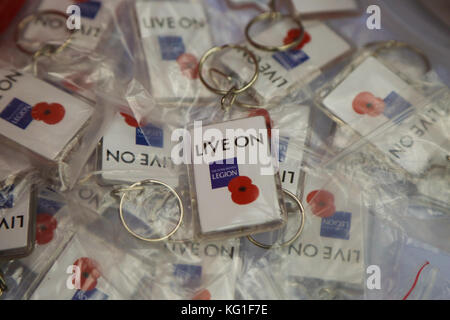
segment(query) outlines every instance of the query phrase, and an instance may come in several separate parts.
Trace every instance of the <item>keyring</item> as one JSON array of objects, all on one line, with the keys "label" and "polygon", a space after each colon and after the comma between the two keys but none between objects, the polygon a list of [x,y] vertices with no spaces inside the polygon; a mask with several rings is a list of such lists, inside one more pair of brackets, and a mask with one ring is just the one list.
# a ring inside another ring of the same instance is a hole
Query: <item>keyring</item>
[{"label": "keyring", "polygon": [[374,51],[373,56],[379,56],[380,52],[394,48],[405,48],[409,49],[414,52],[424,61],[426,68],[425,74],[431,70],[431,65],[430,61],[424,52],[418,48],[408,43],[395,40],[390,40],[386,41],[377,41],[368,43],[363,47],[368,48],[378,47]]},{"label": "keyring", "polygon": [[[122,223],[126,230],[135,237],[143,241],[150,242],[159,242],[167,239],[173,235],[177,231],[181,225],[183,219],[184,213],[184,209],[181,198],[175,190],[169,185],[161,181],[152,179],[147,179],[149,180],[144,180],[136,183],[125,189],[120,189],[124,192],[121,197],[119,208],[119,212]],[[177,198],[180,211],[180,216],[177,224],[172,231],[171,231],[166,235],[162,237],[158,238],[146,238],[136,233],[129,227],[125,221],[123,211],[123,204],[127,195],[127,191],[136,190],[136,187],[141,187],[149,184],[154,184],[161,185],[167,188]]]},{"label": "keyring", "polygon": [[[305,211],[303,206],[300,200],[291,192],[283,188],[283,192],[293,199],[299,208],[301,218],[301,224],[295,235],[290,239],[280,244],[278,247],[279,248],[283,247],[288,246],[297,240],[300,235],[301,234],[304,227],[305,219]],[[276,244],[269,245],[261,243],[256,240],[250,235],[248,235],[247,238],[250,242],[259,247],[265,249],[267,249],[278,248],[274,246]]]},{"label": "keyring", "polygon": [[[294,17],[290,15],[286,15],[276,11],[269,11],[261,14],[252,19],[247,25],[245,29],[245,35],[249,43],[255,47],[261,50],[273,52],[281,51],[285,51],[293,48],[299,45],[303,40],[305,32],[304,28],[299,16],[298,17]],[[294,41],[288,44],[277,46],[269,46],[261,44],[253,40],[250,35],[250,30],[253,25],[257,22],[267,20],[280,20],[286,18],[291,18],[297,25],[301,31],[300,37]]]},{"label": "keyring", "polygon": [[[54,10],[43,10],[25,17],[18,25],[15,31],[14,38],[15,43],[18,48],[23,52],[29,55],[34,55],[38,53],[42,48],[42,47],[36,51],[30,50],[26,48],[19,42],[21,34],[30,22],[43,15],[49,14],[53,14],[62,17],[66,22],[70,17],[65,13],[60,11]],[[59,53],[67,47],[71,41],[75,30],[68,30],[67,28],[69,35],[62,44],[58,46],[54,46],[51,54],[55,54]]]},{"label": "keyring", "polygon": [[[251,87],[256,81],[258,77],[259,73],[259,64],[256,57],[253,52],[246,48],[238,45],[226,44],[227,45],[217,46],[210,49],[204,54],[200,60],[199,65],[199,77],[201,81],[205,86],[206,88],[215,93],[221,95],[226,95],[231,93],[235,95],[239,94],[245,91]],[[255,67],[255,71],[253,76],[249,82],[240,88],[234,88],[234,87],[229,90],[224,90],[216,88],[208,84],[203,77],[202,72],[203,67],[207,59],[213,54],[223,50],[228,49],[228,48],[242,50],[246,52],[254,63]]]}]

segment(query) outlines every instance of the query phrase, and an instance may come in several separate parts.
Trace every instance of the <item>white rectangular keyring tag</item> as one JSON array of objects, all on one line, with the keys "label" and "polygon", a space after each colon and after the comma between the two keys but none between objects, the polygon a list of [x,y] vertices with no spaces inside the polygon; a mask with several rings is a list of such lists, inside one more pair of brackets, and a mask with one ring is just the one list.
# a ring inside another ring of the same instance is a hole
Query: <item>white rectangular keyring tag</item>
[{"label": "white rectangular keyring tag", "polygon": [[190,150],[190,154],[185,158],[191,161],[189,168],[193,211],[197,213],[196,232],[199,238],[215,239],[247,235],[271,230],[282,227],[286,220],[286,212],[283,201],[280,177],[274,166],[271,150],[271,140],[265,117],[261,116],[256,116],[203,126],[199,122],[195,122],[194,127],[185,138],[185,150]]},{"label": "white rectangular keyring tag", "polygon": [[299,277],[315,278],[324,280],[344,282],[352,284],[362,284],[364,272],[363,268],[364,264],[363,232],[364,228],[363,217],[365,213],[361,204],[361,197],[356,186],[346,183],[344,189],[337,177],[335,181],[307,174],[305,178],[305,184],[303,200],[307,209],[305,226],[300,239],[287,248],[289,259],[289,275]]},{"label": "white rectangular keyring tag", "polygon": [[135,182],[148,179],[156,179],[161,180],[171,185],[177,185],[177,177],[173,175],[174,165],[171,158],[171,136],[168,130],[150,123],[140,126],[134,118],[127,114],[122,113],[116,115],[111,125],[103,137],[98,158],[98,170],[103,171],[102,176],[103,180],[111,182]]},{"label": "white rectangular keyring tag", "polygon": [[6,140],[29,150],[49,160],[56,161],[70,142],[87,123],[93,114],[93,108],[83,101],[49,84],[30,75],[11,69],[0,69],[0,135],[4,136]]},{"label": "white rectangular keyring tag", "polygon": [[36,193],[32,185],[30,184],[25,187],[25,189],[15,193],[16,185],[9,185],[0,190],[0,260],[5,259],[14,259],[26,256],[31,253],[34,247],[34,243],[36,211]]},{"label": "white rectangular keyring tag", "polygon": [[147,59],[147,64],[151,85],[151,95],[159,101],[170,102],[199,99],[211,97],[211,93],[202,85],[198,75],[198,63],[203,52],[212,47],[212,42],[207,19],[202,4],[196,1],[141,1],[136,1],[136,14],[145,55]]},{"label": "white rectangular keyring tag", "polygon": [[[42,0],[36,11],[46,11],[50,12],[51,10],[60,12],[63,14],[72,13],[70,21],[66,21],[62,16],[58,16],[51,14],[42,15],[33,20],[23,35],[24,40],[30,40],[40,42],[48,38],[48,35],[56,36],[66,32],[67,25],[72,22],[75,28],[77,27],[75,19],[79,19],[80,23],[76,32],[71,41],[71,46],[83,50],[91,51],[96,49],[106,31],[111,20],[112,11],[119,2],[115,0],[111,1],[94,0],[86,1],[58,0],[57,1],[49,0]],[[75,15],[79,12],[79,16]]]},{"label": "white rectangular keyring tag", "polygon": [[[246,43],[246,47],[253,51],[259,61],[259,77],[251,89],[260,105],[281,100],[290,92],[308,83],[318,76],[323,68],[350,52],[351,47],[346,41],[329,27],[321,22],[316,21],[305,23],[305,32],[302,42],[295,48],[287,51],[269,52],[257,49]],[[280,21],[267,30],[261,32],[254,37],[255,42],[277,44],[282,40],[284,44],[288,44],[296,40],[300,35],[300,29],[291,27],[286,21]],[[253,65],[246,52],[242,51],[237,53],[229,51],[220,58],[222,64],[233,73],[239,75],[244,75],[253,71]]]},{"label": "white rectangular keyring tag", "polygon": [[330,0],[322,0],[318,1],[314,0],[292,0],[293,7],[302,18],[315,18],[328,19],[360,14],[361,12],[356,1],[354,0],[342,0],[338,1]]},{"label": "white rectangular keyring tag", "polygon": [[342,124],[346,124],[355,132],[365,138],[379,149],[390,159],[409,173],[416,176],[425,172],[436,157],[444,159],[449,149],[449,134],[443,130],[449,114],[448,103],[436,103],[428,101],[431,97],[424,96],[405,76],[393,71],[379,59],[366,52],[360,56],[329,85],[325,86],[317,95],[316,99],[319,107],[323,109],[332,119]]}]

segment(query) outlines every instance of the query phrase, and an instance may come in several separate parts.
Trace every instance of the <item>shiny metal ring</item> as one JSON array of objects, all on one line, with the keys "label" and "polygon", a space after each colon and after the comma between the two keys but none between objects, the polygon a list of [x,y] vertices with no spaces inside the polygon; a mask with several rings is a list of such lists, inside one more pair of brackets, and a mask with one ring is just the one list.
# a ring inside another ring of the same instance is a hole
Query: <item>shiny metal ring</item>
[{"label": "shiny metal ring", "polygon": [[[231,76],[230,76],[219,70],[215,68],[210,68],[209,71],[209,76],[210,78],[215,84],[217,86],[219,85],[217,81],[215,79],[214,74],[218,74],[220,76],[224,78],[229,82],[233,81],[232,80]],[[262,108],[262,106],[254,104],[245,103],[241,102],[236,99],[235,98],[234,103],[240,107],[252,109]]]},{"label": "shiny metal ring", "polygon": [[367,43],[364,47],[369,49],[374,48],[374,56],[379,56],[380,52],[388,50],[395,48],[406,48],[414,52],[424,61],[426,68],[425,74],[431,70],[431,63],[426,54],[420,49],[412,45],[405,42],[394,40],[389,40],[387,41],[378,41]]},{"label": "shiny metal ring", "polygon": [[[285,51],[293,48],[299,45],[303,41],[305,30],[301,21],[299,17],[294,17],[290,15],[286,15],[279,12],[273,11],[269,11],[261,14],[252,19],[247,25],[245,29],[245,35],[249,43],[255,47],[261,50],[273,52],[281,51]],[[268,20],[280,20],[286,18],[291,18],[297,25],[301,31],[300,37],[294,41],[288,44],[277,46],[269,46],[261,44],[253,40],[250,35],[250,30],[253,25],[257,22]]]},{"label": "shiny metal ring", "polygon": [[[180,227],[183,219],[184,213],[184,209],[181,198],[175,190],[169,185],[161,181],[152,179],[147,179],[149,180],[144,180],[136,183],[125,189],[122,189],[124,192],[121,197],[119,208],[120,218],[125,229],[131,234],[135,237],[143,241],[150,242],[159,242],[167,239],[173,235]],[[141,236],[133,231],[126,223],[124,218],[123,209],[123,204],[127,195],[127,191],[135,190],[136,187],[140,188],[144,185],[148,185],[149,184],[154,184],[161,185],[167,188],[177,198],[179,206],[180,212],[180,216],[177,224],[172,231],[171,231],[166,235],[162,237],[158,238],[146,238]]]},{"label": "shiny metal ring", "polygon": [[[17,26],[14,36],[14,41],[19,50],[29,55],[34,55],[41,50],[41,48],[36,51],[30,50],[23,46],[19,41],[22,34],[27,25],[34,20],[43,15],[51,14],[61,16],[66,22],[69,17],[66,13],[56,10],[42,10],[44,11],[39,11],[30,15],[25,17]],[[67,32],[68,32],[68,36],[62,44],[56,47],[52,53],[52,54],[56,54],[62,51],[68,46],[72,39],[73,33],[74,35],[74,30],[70,30],[66,28]]]},{"label": "shiny metal ring", "polygon": [[290,239],[282,243],[277,246],[274,244],[269,245],[261,243],[254,239],[251,235],[247,236],[247,239],[253,244],[261,248],[266,249],[279,248],[283,247],[288,246],[293,243],[298,239],[302,232],[304,227],[305,221],[305,211],[303,206],[301,202],[296,195],[295,195],[291,192],[283,188],[283,192],[289,196],[291,198],[292,198],[297,205],[299,209],[300,214],[299,215],[301,218],[301,223],[299,228],[294,236]]},{"label": "shiny metal ring", "polygon": [[213,47],[206,52],[205,53],[200,60],[199,65],[199,77],[201,81],[205,86],[206,88],[215,93],[221,95],[225,95],[231,92],[229,90],[225,90],[213,87],[214,86],[209,85],[203,77],[202,73],[203,67],[207,59],[213,54],[229,48],[234,49],[245,51],[253,62],[255,67],[255,71],[253,76],[249,82],[242,87],[233,89],[233,94],[239,94],[245,91],[251,87],[256,81],[258,77],[259,73],[259,64],[256,57],[253,52],[243,46],[228,44],[226,45]]}]

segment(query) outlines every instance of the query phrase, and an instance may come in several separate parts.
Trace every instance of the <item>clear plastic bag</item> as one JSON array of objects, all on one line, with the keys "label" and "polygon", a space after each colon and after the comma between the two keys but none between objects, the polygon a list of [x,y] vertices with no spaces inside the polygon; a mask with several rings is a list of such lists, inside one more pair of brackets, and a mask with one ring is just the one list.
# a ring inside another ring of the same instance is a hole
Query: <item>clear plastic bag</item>
[{"label": "clear plastic bag", "polygon": [[74,232],[74,227],[70,218],[70,210],[68,209],[62,196],[48,189],[39,189],[34,212],[36,223],[33,227],[33,235],[35,238],[31,239],[34,245],[34,251],[27,257],[13,260],[5,261],[0,264],[0,269],[3,271],[8,289],[1,298],[9,300],[25,299],[29,299],[34,290],[52,264],[57,258],[59,253],[70,239]]}]

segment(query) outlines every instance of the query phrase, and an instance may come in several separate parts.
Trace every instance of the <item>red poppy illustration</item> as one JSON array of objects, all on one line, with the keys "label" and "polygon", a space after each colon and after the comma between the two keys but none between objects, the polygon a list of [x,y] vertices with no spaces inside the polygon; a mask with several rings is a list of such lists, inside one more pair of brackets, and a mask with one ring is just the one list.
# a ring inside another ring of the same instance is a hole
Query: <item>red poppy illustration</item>
[{"label": "red poppy illustration", "polygon": [[252,184],[252,180],[248,177],[244,176],[239,176],[234,178],[229,182],[228,186],[228,190],[232,193],[231,197],[233,202],[240,205],[245,205],[251,203],[257,199],[259,195],[259,190],[256,185]]},{"label": "red poppy illustration", "polygon": [[208,289],[204,289],[197,293],[192,299],[193,300],[211,300],[211,294]]},{"label": "red poppy illustration", "polygon": [[273,121],[270,117],[270,116],[269,112],[265,109],[258,108],[253,110],[249,113],[249,117],[260,116],[264,116],[264,117],[266,121],[266,125],[268,130],[268,135],[270,139],[271,136],[271,129],[273,126]]},{"label": "red poppy illustration", "polygon": [[323,218],[327,218],[333,216],[336,210],[334,203],[334,196],[332,193],[325,190],[314,190],[307,195],[307,201],[310,206],[313,213],[317,216]]},{"label": "red poppy illustration", "polygon": [[366,114],[373,117],[377,116],[383,113],[385,107],[385,103],[382,99],[375,97],[372,93],[368,92],[361,92],[353,99],[352,106],[355,112],[359,114]]},{"label": "red poppy illustration", "polygon": [[[101,275],[98,263],[91,259],[86,257],[82,257],[75,261],[74,265],[79,267],[81,272],[80,285],[80,290],[89,291],[95,289],[97,283],[97,279],[101,277]],[[72,281],[75,282],[75,279]]]},{"label": "red poppy illustration", "polygon": [[52,125],[59,123],[64,117],[65,113],[65,108],[61,104],[57,103],[51,103],[41,102],[32,107],[31,114],[32,118],[39,121],[43,121],[47,124]]},{"label": "red poppy illustration", "polygon": [[[301,35],[301,30],[299,29],[290,29],[287,33],[286,37],[283,39],[283,43],[286,45],[291,43],[297,40]],[[309,33],[305,31],[302,41],[298,44],[299,45],[293,49],[298,50],[302,49],[304,45],[305,45],[311,41],[311,37]]]},{"label": "red poppy illustration", "polygon": [[194,55],[187,53],[183,53],[176,60],[179,66],[182,73],[182,74],[190,79],[196,79],[199,77],[198,72],[198,63],[197,59]]},{"label": "red poppy illustration", "polygon": [[42,245],[49,243],[53,239],[54,235],[54,231],[57,227],[57,221],[52,215],[45,213],[41,213],[37,215],[36,220],[36,240],[37,244]]},{"label": "red poppy illustration", "polygon": [[125,113],[122,112],[119,114],[125,118],[125,121],[129,126],[137,128],[139,127],[139,124],[135,118]]}]

